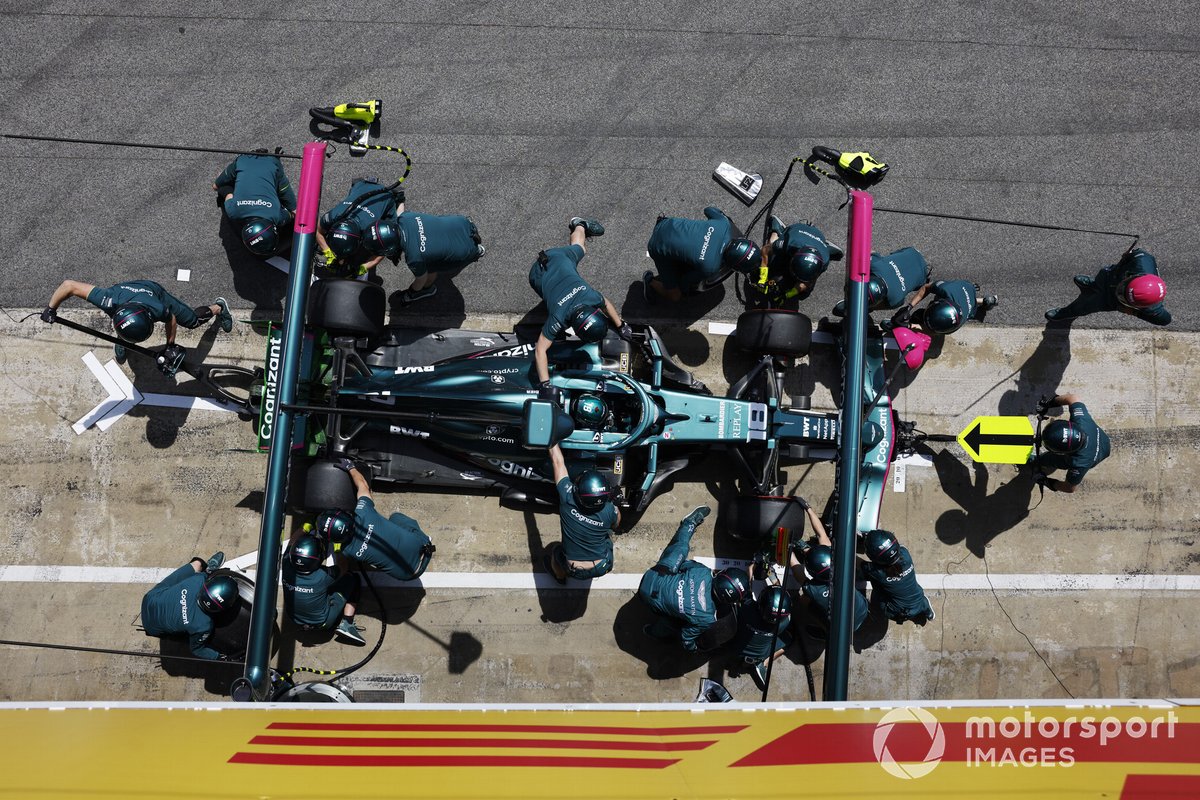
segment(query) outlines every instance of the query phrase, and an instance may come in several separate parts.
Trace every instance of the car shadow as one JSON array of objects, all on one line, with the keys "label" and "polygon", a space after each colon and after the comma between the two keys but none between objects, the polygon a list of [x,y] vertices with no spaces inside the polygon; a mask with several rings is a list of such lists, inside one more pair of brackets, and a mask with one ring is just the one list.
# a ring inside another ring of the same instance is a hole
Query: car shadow
[{"label": "car shadow", "polygon": [[[1020,470],[1012,478],[989,493],[989,484],[993,479],[988,465],[973,462],[970,468],[951,452],[944,450],[934,455],[933,460],[943,492],[961,507],[943,513],[935,522],[935,532],[939,540],[946,544],[955,545],[964,542],[970,553],[978,558],[984,558],[986,548],[993,539],[1021,523],[1031,512],[1030,503],[1035,485],[1030,470]],[[1011,469],[1009,465],[989,465],[997,471]]]},{"label": "car shadow", "polygon": [[727,282],[709,291],[691,295],[685,295],[677,304],[660,297],[655,303],[647,303],[644,297],[642,281],[640,277],[629,285],[625,297],[619,306],[622,318],[628,317],[632,321],[651,319],[667,320],[681,327],[686,327],[706,317],[725,300]]},{"label": "car shadow", "polygon": [[[538,514],[527,510],[523,515],[527,536],[531,568],[536,577],[536,592],[543,622],[562,623],[581,618],[587,611],[590,581],[584,582],[568,578],[565,586],[555,584],[553,576],[546,574],[543,565],[543,557],[550,549],[543,542],[537,523]],[[557,523],[557,515],[553,515],[553,523]],[[552,517],[542,515],[546,520]]]}]

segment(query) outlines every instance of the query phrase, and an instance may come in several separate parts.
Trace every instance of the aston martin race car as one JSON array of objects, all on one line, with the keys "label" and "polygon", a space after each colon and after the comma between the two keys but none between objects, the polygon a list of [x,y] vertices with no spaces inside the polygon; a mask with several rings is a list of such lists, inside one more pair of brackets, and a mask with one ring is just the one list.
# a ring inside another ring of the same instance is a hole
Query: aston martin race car
[{"label": "aston martin race car", "polygon": [[[300,391],[293,410],[306,418],[294,441],[288,500],[293,507],[316,511],[354,504],[349,481],[331,460],[346,457],[369,469],[374,481],[402,485],[497,493],[505,505],[554,507],[557,503],[547,448],[558,443],[572,469],[595,468],[608,476],[624,515],[635,519],[664,489],[672,475],[715,450],[727,451],[740,470],[745,493],[733,503],[731,528],[752,539],[779,527],[802,531],[804,514],[790,498],[781,497],[780,467],[789,463],[834,459],[839,440],[840,414],[810,411],[807,397],[784,406],[782,387],[785,371],[809,350],[813,324],[801,313],[780,310],[748,311],[739,319],[736,335],[740,345],[759,354],[759,361],[721,397],[714,397],[705,385],[673,360],[652,326],[635,325],[633,342],[622,341],[613,331],[601,342],[586,344],[570,337],[551,349],[553,398],[539,392],[532,358],[537,329],[494,332],[383,327],[385,296],[381,287],[357,281],[327,280],[312,285]],[[272,333],[259,409],[260,446],[269,447],[273,412],[272,354],[279,351],[278,333]],[[876,403],[869,415],[884,433],[865,455],[866,464],[890,461],[893,437],[889,403]],[[586,401],[590,414],[576,413]]]}]

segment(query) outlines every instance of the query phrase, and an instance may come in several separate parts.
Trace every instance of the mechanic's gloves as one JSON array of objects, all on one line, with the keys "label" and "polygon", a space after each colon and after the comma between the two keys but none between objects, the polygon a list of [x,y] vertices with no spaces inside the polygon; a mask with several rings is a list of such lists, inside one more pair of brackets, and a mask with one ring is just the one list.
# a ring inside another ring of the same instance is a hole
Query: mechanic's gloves
[{"label": "mechanic's gloves", "polygon": [[633,333],[632,329],[628,323],[623,321],[617,330],[618,335],[623,341],[631,343],[633,342]]},{"label": "mechanic's gloves", "polygon": [[324,260],[324,266],[329,267],[336,261],[337,257],[332,249],[326,248],[319,254]]},{"label": "mechanic's gloves", "polygon": [[54,308],[48,306],[43,309],[40,315],[40,319],[47,324],[51,324],[55,322],[57,317],[57,310]]},{"label": "mechanic's gloves", "polygon": [[394,190],[393,190],[392,194],[397,204],[404,204],[406,200],[405,189],[399,188]]},{"label": "mechanic's gloves", "polygon": [[801,507],[803,509],[806,511],[811,508],[810,504],[802,497],[795,497],[795,499]]},{"label": "mechanic's gloves", "polygon": [[156,365],[161,372],[168,377],[173,377],[176,373],[183,362],[187,351],[181,346],[173,343],[165,346],[156,359]]},{"label": "mechanic's gloves", "polygon": [[1037,411],[1039,416],[1044,416],[1052,406],[1054,397],[1053,395],[1044,395],[1038,400]]},{"label": "mechanic's gloves", "polygon": [[548,400],[557,404],[560,398],[560,391],[552,385],[551,381],[547,380],[539,384],[538,391],[538,397],[542,400]]},{"label": "mechanic's gloves", "polygon": [[333,462],[337,468],[347,473],[348,473],[357,467],[351,459],[343,457],[338,459]]},{"label": "mechanic's gloves", "polygon": [[683,519],[683,523],[692,525],[693,527],[698,526],[707,518],[711,512],[710,506],[699,506],[691,512]]}]

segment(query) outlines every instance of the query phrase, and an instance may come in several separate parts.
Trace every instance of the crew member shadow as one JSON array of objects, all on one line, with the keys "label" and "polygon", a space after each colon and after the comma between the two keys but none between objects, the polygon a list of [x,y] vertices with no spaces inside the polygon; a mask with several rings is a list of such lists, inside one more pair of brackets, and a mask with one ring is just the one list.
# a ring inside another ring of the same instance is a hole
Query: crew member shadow
[{"label": "crew member shadow", "polygon": [[[564,586],[558,586],[553,575],[545,572],[543,565],[543,557],[550,549],[544,545],[537,523],[537,515],[532,511],[525,511],[523,516],[526,527],[531,567],[535,575],[536,591],[543,622],[562,623],[581,618],[586,613],[591,581],[579,581],[568,577]],[[550,514],[543,517],[550,519]],[[556,515],[552,518],[557,521]]]},{"label": "crew member shadow", "polygon": [[1070,321],[1047,325],[1042,332],[1042,337],[1034,351],[1016,371],[1016,385],[1002,394],[998,402],[998,412],[1002,415],[1027,415],[1033,412],[1040,397],[1046,394],[1057,394],[1066,368],[1071,359]]},{"label": "crew member shadow", "polygon": [[[287,274],[270,265],[264,260],[248,252],[242,242],[240,234],[222,212],[218,234],[230,265],[235,291],[239,297],[252,303],[251,320],[267,319],[278,320],[282,318],[283,302],[288,288],[289,278]],[[290,251],[286,248],[276,255],[286,261],[290,261]]]},{"label": "crew member shadow", "polygon": [[196,658],[191,651],[187,636],[167,636],[159,638],[163,670],[168,676],[203,679],[205,690],[216,695],[228,696],[232,682],[243,674],[244,668],[243,663],[212,660],[187,660]]},{"label": "crew member shadow", "polygon": [[701,667],[713,657],[715,653],[689,652],[684,650],[680,643],[658,639],[643,631],[645,627],[658,619],[657,615],[635,595],[628,600],[617,612],[612,628],[615,641],[620,649],[645,663],[647,676],[656,680],[678,678]]},{"label": "crew member shadow", "polygon": [[654,295],[655,302],[647,304],[643,291],[643,284],[640,278],[629,285],[626,296],[619,306],[623,320],[627,315],[631,320],[653,318],[662,319],[680,327],[686,327],[706,317],[723,302],[726,295],[725,285],[736,276],[710,290],[694,294],[685,294],[678,303],[673,303],[665,298]]},{"label": "crew member shadow", "polygon": [[404,289],[411,284],[412,277],[405,269],[403,277],[398,278],[398,286],[388,297],[390,325],[411,325],[432,326],[448,329],[459,329],[466,320],[465,300],[454,280],[441,277],[434,284],[437,288],[436,295],[407,305],[402,300]]},{"label": "crew member shadow", "polygon": [[1034,485],[1030,471],[1022,470],[989,494],[989,483],[992,478],[987,464],[973,462],[973,481],[971,472],[965,464],[946,449],[932,456],[943,492],[962,508],[945,511],[935,523],[935,532],[939,540],[946,544],[955,545],[965,541],[967,549],[976,557],[983,558],[988,544],[999,535],[1013,528],[1029,516]]},{"label": "crew member shadow", "polygon": [[[202,383],[181,371],[174,377],[167,377],[159,369],[155,361],[149,357],[129,350],[127,365],[133,373],[132,381],[136,389],[143,394],[164,394],[188,397],[211,397],[212,393]],[[190,413],[190,409],[150,405],[144,402],[134,406],[126,416],[146,419],[146,440],[152,446],[159,449],[165,449],[174,445],[178,437],[179,431],[186,422]],[[209,324],[195,343],[183,345],[187,348],[186,362],[190,364],[200,364],[206,359],[212,348],[220,327],[215,322]]]}]

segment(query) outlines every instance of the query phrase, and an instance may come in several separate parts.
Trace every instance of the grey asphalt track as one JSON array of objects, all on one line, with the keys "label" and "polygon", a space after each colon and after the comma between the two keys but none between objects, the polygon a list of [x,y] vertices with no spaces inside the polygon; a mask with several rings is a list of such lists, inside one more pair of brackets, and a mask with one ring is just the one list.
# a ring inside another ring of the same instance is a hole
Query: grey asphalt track
[{"label": "grey asphalt track", "polygon": [[[457,279],[458,287],[404,314],[522,313],[534,304],[524,276],[537,250],[566,242],[566,220],[576,214],[600,217],[609,233],[591,246],[584,273],[633,318],[735,318],[739,305],[731,291],[687,308],[647,310],[630,286],[648,265],[644,245],[657,214],[697,215],[705,205],[719,204],[741,222],[752,215],[708,177],[720,160],[762,172],[771,192],[792,157],[817,144],[871,151],[893,166],[876,194],[879,205],[1142,233],[1142,244],[1159,258],[1176,329],[1195,330],[1200,322],[1186,302],[1200,283],[1200,221],[1190,195],[1200,176],[1198,23],[1187,3],[869,3],[853,10],[834,3],[713,4],[667,3],[133,3],[7,2],[0,6],[0,131],[238,148],[281,145],[296,153],[307,138],[307,107],[370,97],[385,100],[383,141],[408,148],[416,163],[407,185],[410,209],[471,215],[483,233],[488,255]],[[39,307],[64,276],[101,284],[151,277],[194,303],[220,294],[263,317],[279,313],[281,275],[250,260],[222,228],[209,184],[229,158],[213,155],[7,141],[0,155],[0,227],[6,307]],[[1037,325],[1045,309],[1074,297],[1070,276],[1113,262],[1128,243],[1125,239],[879,214],[875,226],[876,250],[915,245],[926,253],[940,277],[971,278],[1003,299],[988,325]],[[837,190],[795,177],[776,207],[784,218],[811,217],[837,242],[846,238]],[[333,205],[357,174],[391,175],[399,160],[376,154],[358,161],[340,152],[329,162],[323,206]],[[803,308],[817,318],[838,298],[841,281],[831,272]],[[1143,323],[1112,313],[1080,321],[1079,327],[1127,327]],[[389,290],[408,285],[404,266],[383,270]],[[174,281],[180,267],[193,270],[190,285]]]}]

